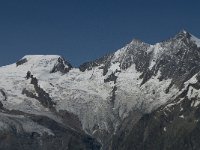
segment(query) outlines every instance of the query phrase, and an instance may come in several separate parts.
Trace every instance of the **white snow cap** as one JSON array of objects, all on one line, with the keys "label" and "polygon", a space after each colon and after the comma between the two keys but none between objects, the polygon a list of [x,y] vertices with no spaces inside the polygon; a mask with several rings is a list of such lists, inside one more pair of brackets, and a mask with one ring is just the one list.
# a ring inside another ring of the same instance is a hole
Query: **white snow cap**
[{"label": "white snow cap", "polygon": [[[17,66],[21,69],[23,68],[23,70],[30,71],[33,73],[40,73],[40,74],[45,72],[47,73],[51,72],[54,67],[55,66],[59,63],[59,59],[63,60],[64,61],[65,61],[61,56],[57,55],[28,55],[24,56],[21,60],[25,59],[28,61],[26,61],[21,65]],[[65,68],[68,68],[69,67],[66,63],[65,66]]]},{"label": "white snow cap", "polygon": [[26,55],[21,59],[34,60],[32,59],[36,60],[36,59],[38,60],[41,59],[39,60],[44,59],[49,60],[53,59],[57,59],[61,57],[62,56],[56,55]]}]

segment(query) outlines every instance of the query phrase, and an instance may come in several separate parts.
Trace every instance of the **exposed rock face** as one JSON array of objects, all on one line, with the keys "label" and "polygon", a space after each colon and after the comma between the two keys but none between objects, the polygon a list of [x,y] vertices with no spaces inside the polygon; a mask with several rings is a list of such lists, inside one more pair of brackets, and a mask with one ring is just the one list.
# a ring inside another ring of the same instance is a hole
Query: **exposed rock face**
[{"label": "exposed rock face", "polygon": [[25,58],[20,60],[16,63],[16,67],[17,66],[21,65],[27,62],[27,59]]},{"label": "exposed rock face", "polygon": [[[56,110],[55,109],[54,106],[55,104],[49,96],[49,94],[45,92],[42,88],[39,87],[37,78],[32,75],[30,75],[31,80],[31,84],[35,85],[34,86],[35,91],[36,93],[34,94],[31,92],[25,89],[23,89],[22,94],[24,94],[28,97],[37,99],[43,106],[51,110],[52,111]],[[28,71],[27,76],[29,73]]]},{"label": "exposed rock face", "polygon": [[101,69],[103,69],[103,75],[105,75],[112,64],[113,63],[120,62],[120,66],[119,64],[120,69],[125,70],[131,66],[133,64],[137,65],[136,66],[136,70],[140,72],[141,72],[147,68],[149,64],[150,58],[151,53],[147,53],[147,49],[150,48],[150,45],[138,40],[134,39],[132,42],[125,47],[118,51],[118,52],[111,54],[105,56],[92,62],[89,62],[85,63],[79,67],[81,71],[89,70],[93,68],[93,67],[100,66]]},{"label": "exposed rock face", "polygon": [[[30,122],[40,127],[51,135],[47,135],[42,132],[31,133],[27,132],[16,132],[10,142],[23,144],[22,141],[27,137],[27,143],[38,149],[100,149],[101,145],[103,150],[111,149],[115,150],[120,149],[148,150],[155,149],[199,149],[197,130],[198,132],[199,128],[198,124],[200,77],[200,43],[198,39],[186,31],[182,31],[175,36],[163,42],[151,45],[135,39],[124,47],[113,53],[91,62],[85,63],[78,68],[74,68],[60,56],[54,55],[47,55],[25,56],[16,64],[0,67],[0,90],[0,97],[2,113],[11,115],[9,118],[15,115],[22,115]],[[13,134],[13,132],[8,131],[5,140]],[[32,127],[31,131],[37,130]],[[19,112],[16,114],[9,112]],[[21,126],[19,131],[23,131]],[[33,137],[30,141],[29,136]]]},{"label": "exposed rock face", "polygon": [[191,39],[190,40],[191,36],[188,32],[182,31],[173,38],[158,44],[155,46],[160,47],[161,52],[156,52],[158,53],[153,55],[159,55],[153,60],[155,61],[155,65],[154,66],[153,65],[151,70],[150,70],[145,73],[149,74],[146,80],[153,76],[154,75],[159,71],[160,71],[161,75],[159,79],[161,80],[165,79],[172,79],[172,84],[175,84],[181,89],[185,81],[186,81],[199,71],[200,61],[199,63],[200,53],[200,49]]},{"label": "exposed rock face", "polygon": [[[104,56],[101,58],[91,62],[87,62],[82,64],[83,65],[80,65],[79,69],[84,72],[86,70],[90,70],[94,67],[100,66],[102,64],[106,64],[110,62],[108,61],[112,58],[113,54],[109,54],[105,56]],[[100,68],[103,69],[103,67]]]},{"label": "exposed rock face", "polygon": [[51,73],[54,73],[58,71],[62,73],[66,73],[70,71],[69,70],[72,68],[71,64],[64,60],[63,58],[59,57],[58,59],[58,63],[56,64],[55,65],[51,71]]},{"label": "exposed rock face", "polygon": [[0,92],[3,97],[3,100],[6,101],[7,100],[7,96],[3,89],[0,89]]}]

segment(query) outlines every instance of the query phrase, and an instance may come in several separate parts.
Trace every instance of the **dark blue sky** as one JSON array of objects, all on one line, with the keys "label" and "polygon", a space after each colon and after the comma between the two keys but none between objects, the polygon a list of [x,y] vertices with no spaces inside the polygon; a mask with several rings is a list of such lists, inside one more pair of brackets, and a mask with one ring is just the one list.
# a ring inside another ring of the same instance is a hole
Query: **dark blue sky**
[{"label": "dark blue sky", "polygon": [[0,0],[0,65],[8,64],[17,60],[27,54],[58,54],[63,56],[74,65],[77,66],[83,62],[95,59],[107,53],[112,52],[130,42],[133,38],[137,38],[149,43],[159,42],[172,36],[182,29],[185,29],[197,36],[200,37],[200,0]]}]

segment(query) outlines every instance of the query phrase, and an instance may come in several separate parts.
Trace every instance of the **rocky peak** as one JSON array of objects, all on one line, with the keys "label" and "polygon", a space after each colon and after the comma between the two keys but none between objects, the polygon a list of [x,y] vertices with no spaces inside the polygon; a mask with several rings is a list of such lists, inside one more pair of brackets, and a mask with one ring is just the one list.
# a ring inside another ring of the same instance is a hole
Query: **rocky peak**
[{"label": "rocky peak", "polygon": [[[153,67],[151,67],[151,74],[153,71],[153,74],[157,73],[159,69],[161,74],[160,77],[161,81],[163,79],[172,79],[172,84],[176,84],[180,88],[182,88],[183,83],[193,76],[194,74],[198,72],[200,68],[200,64],[199,62],[200,56],[199,49],[193,39],[194,36],[192,35],[188,32],[184,30],[180,32],[172,38],[166,41],[159,43],[159,47],[154,46],[155,51],[157,51],[156,56],[156,60]],[[196,41],[198,41],[197,39],[196,37]]]},{"label": "rocky peak", "polygon": [[72,67],[72,65],[68,62],[63,59],[65,58],[59,57],[57,61],[57,65],[56,63],[51,71],[51,73],[54,73],[58,71],[62,73],[66,73],[69,72],[69,71]]},{"label": "rocky peak", "polygon": [[133,38],[131,42],[128,44],[126,45],[134,45],[132,46],[137,45],[146,44],[148,44],[139,39],[135,38]]},{"label": "rocky peak", "polygon": [[178,34],[175,35],[175,38],[188,38],[188,40],[191,36],[191,34],[185,30],[181,30]]},{"label": "rocky peak", "polygon": [[132,41],[123,48],[115,52],[113,57],[112,58],[111,62],[116,62],[120,63],[120,68],[124,70],[131,66],[133,64],[135,64],[138,71],[142,71],[143,69],[141,68],[145,68],[147,64],[146,63],[150,58],[150,53],[149,55],[148,50],[151,46],[152,45],[148,44],[136,39],[133,39]]},{"label": "rocky peak", "polygon": [[194,45],[198,47],[200,47],[200,39],[199,39],[195,36],[193,35],[189,32],[185,30],[181,30],[180,32],[176,34],[173,38],[169,39],[168,42],[179,43],[184,43],[184,44],[189,46]]},{"label": "rocky peak", "polygon": [[[100,59],[82,64],[79,68],[82,71],[89,70],[97,66],[102,66],[101,69],[104,69],[104,75],[106,74],[109,67],[114,63],[118,63],[120,64],[120,68],[124,70],[131,66],[133,63],[138,62],[139,64],[139,59],[141,62],[147,59],[148,52],[147,51],[150,47],[152,45],[142,42],[143,41],[136,39],[134,39],[124,47],[120,49],[115,52],[100,58]],[[140,65],[139,70],[141,70],[141,66],[145,65],[143,64],[144,65]]]}]

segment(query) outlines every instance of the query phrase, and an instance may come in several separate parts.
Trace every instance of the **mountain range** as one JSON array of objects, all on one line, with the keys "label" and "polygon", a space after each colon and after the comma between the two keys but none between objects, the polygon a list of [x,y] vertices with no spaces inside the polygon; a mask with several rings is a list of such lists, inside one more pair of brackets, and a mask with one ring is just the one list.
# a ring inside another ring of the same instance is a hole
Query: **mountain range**
[{"label": "mountain range", "polygon": [[75,68],[66,60],[62,57],[57,55],[26,55],[18,61],[10,65],[0,67],[0,149],[9,149],[14,150],[23,149],[30,150],[34,149],[43,150],[77,150],[81,149],[86,150],[141,150],[200,150],[200,145],[199,141],[200,137],[200,72],[200,39],[186,31],[182,30],[177,34],[167,40],[152,45],[133,38],[129,44],[113,53],[108,54],[96,60],[84,63],[77,68]]}]

